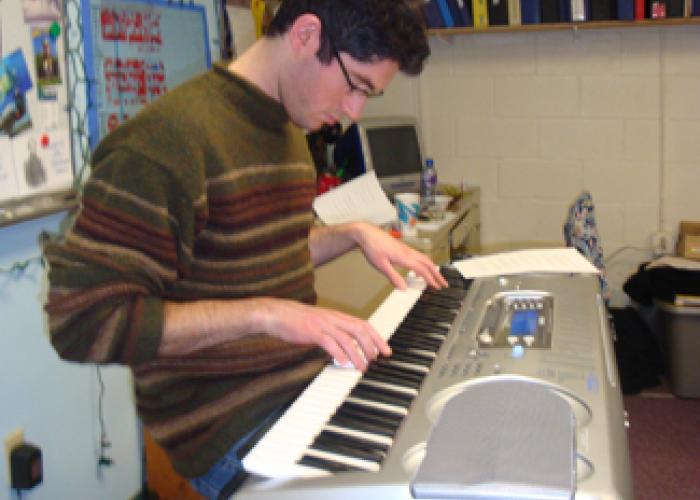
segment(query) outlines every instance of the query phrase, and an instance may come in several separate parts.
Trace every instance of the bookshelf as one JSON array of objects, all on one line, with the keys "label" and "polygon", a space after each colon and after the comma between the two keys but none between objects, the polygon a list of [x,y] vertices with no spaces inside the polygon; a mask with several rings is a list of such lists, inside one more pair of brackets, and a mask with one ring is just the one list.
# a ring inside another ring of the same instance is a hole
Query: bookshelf
[{"label": "bookshelf", "polygon": [[700,16],[684,17],[622,21],[616,20],[557,23],[544,23],[520,25],[495,25],[476,29],[472,27],[434,28],[428,30],[428,35],[443,37],[455,35],[471,35],[519,32],[534,32],[547,31],[611,29],[626,28],[644,28],[666,26],[700,25]]}]

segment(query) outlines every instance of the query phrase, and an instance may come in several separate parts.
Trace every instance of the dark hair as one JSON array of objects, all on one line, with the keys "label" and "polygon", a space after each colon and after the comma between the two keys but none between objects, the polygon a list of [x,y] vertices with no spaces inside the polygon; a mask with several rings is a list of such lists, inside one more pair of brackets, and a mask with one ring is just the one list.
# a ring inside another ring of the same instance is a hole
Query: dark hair
[{"label": "dark hair", "polygon": [[298,17],[306,13],[314,14],[321,20],[322,26],[321,40],[317,56],[322,63],[327,64],[331,61],[333,54],[328,37],[331,36],[338,51],[345,52],[360,62],[369,62],[376,60],[390,59],[398,62],[400,70],[409,75],[418,75],[422,70],[423,64],[430,52],[426,36],[423,16],[415,1],[405,0],[283,0],[278,10],[267,29],[266,36],[272,37],[284,34]]}]

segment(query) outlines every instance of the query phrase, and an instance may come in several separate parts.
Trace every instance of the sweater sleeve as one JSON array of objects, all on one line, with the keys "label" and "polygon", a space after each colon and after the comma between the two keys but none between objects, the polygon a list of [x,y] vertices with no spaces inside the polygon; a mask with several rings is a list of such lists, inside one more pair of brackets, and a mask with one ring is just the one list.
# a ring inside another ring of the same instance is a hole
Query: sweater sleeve
[{"label": "sweater sleeve", "polygon": [[193,204],[167,170],[137,154],[123,151],[115,151],[101,157],[84,189],[81,208],[72,226],[61,241],[55,241],[45,245],[44,254],[49,267],[49,292],[46,307],[52,344],[62,358],[73,361],[100,363],[116,363],[134,366],[153,360],[156,356],[162,335],[164,319],[163,297],[186,263],[182,263],[183,247],[193,239],[194,215]]}]

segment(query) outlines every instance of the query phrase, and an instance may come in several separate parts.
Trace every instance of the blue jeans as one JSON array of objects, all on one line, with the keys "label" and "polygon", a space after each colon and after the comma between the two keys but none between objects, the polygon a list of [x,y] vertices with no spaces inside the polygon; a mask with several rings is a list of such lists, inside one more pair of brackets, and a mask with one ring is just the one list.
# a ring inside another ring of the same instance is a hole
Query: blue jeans
[{"label": "blue jeans", "polygon": [[194,489],[209,500],[228,499],[242,484],[249,474],[245,472],[239,452],[248,445],[250,440],[256,437],[257,433],[269,426],[283,413],[288,405],[284,405],[272,412],[255,427],[234,444],[219,461],[214,464],[206,474],[189,480]]}]

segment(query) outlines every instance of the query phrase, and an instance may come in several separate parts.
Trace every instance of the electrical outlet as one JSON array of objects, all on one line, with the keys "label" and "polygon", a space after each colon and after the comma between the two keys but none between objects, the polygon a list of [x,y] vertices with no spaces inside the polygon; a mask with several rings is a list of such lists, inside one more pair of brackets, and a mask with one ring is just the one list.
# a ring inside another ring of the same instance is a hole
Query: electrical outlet
[{"label": "electrical outlet", "polygon": [[5,458],[6,470],[6,480],[8,485],[11,485],[11,477],[10,454],[13,449],[24,442],[24,433],[22,428],[18,428],[13,431],[7,434],[4,439],[4,454]]},{"label": "electrical outlet", "polygon": [[651,239],[651,243],[652,251],[655,257],[660,257],[664,255],[668,255],[673,253],[673,245],[672,234],[667,231],[658,231],[652,235]]}]

